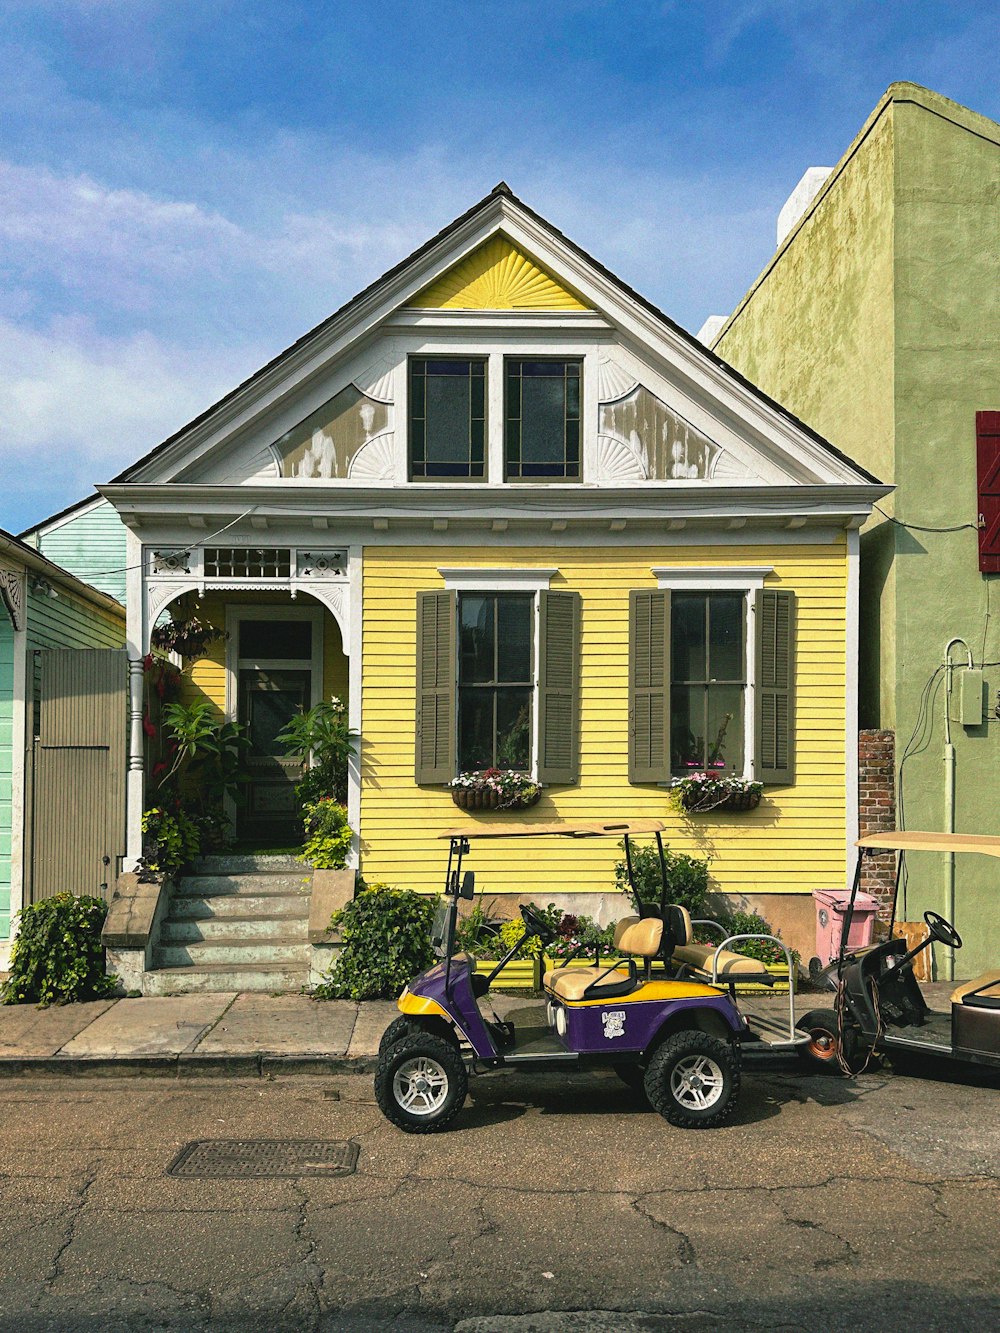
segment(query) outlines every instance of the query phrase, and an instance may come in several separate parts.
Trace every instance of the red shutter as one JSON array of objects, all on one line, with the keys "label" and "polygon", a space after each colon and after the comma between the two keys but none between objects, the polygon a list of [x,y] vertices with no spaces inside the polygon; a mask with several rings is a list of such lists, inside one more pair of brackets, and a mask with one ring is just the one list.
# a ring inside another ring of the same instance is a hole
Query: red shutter
[{"label": "red shutter", "polygon": [[980,411],[976,413],[979,544],[979,568],[982,573],[1000,573],[1000,411]]}]

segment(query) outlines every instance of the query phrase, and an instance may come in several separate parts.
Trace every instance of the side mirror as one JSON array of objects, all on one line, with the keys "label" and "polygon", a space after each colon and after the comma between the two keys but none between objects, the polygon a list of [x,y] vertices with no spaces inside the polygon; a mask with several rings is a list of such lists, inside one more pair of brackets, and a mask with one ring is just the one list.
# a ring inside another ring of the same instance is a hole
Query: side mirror
[{"label": "side mirror", "polygon": [[464,899],[469,900],[473,900],[475,896],[475,871],[467,871],[463,874],[460,896]]}]

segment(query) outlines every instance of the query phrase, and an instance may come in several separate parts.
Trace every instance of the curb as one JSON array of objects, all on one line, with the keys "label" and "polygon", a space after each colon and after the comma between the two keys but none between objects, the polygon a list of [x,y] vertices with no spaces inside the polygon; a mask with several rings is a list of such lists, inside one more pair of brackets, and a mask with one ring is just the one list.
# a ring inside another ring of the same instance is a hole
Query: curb
[{"label": "curb", "polygon": [[166,1055],[102,1056],[0,1057],[0,1078],[36,1075],[93,1076],[105,1077],[126,1076],[181,1078],[216,1077],[258,1078],[300,1074],[372,1074],[377,1066],[377,1055],[271,1054],[264,1052],[242,1055],[188,1053]]}]

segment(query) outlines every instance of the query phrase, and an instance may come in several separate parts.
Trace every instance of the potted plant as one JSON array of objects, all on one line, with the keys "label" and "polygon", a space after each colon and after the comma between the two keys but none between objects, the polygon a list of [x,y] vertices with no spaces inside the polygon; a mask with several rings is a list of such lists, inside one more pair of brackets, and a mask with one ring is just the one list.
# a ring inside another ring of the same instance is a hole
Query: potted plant
[{"label": "potted plant", "polygon": [[760,803],[763,789],[763,783],[743,779],[734,775],[721,776],[702,771],[672,779],[670,795],[676,807],[688,813],[704,813],[716,810],[733,812],[754,810]]},{"label": "potted plant", "polygon": [[462,809],[471,810],[499,810],[522,809],[534,805],[540,798],[543,785],[532,780],[529,775],[515,770],[491,768],[486,770],[462,773],[449,784],[454,803]]},{"label": "potted plant", "polygon": [[202,656],[208,645],[226,637],[225,631],[204,622],[193,615],[186,619],[180,620],[171,620],[154,627],[151,636],[151,642],[154,647],[166,652],[174,651],[184,658],[194,658]]}]

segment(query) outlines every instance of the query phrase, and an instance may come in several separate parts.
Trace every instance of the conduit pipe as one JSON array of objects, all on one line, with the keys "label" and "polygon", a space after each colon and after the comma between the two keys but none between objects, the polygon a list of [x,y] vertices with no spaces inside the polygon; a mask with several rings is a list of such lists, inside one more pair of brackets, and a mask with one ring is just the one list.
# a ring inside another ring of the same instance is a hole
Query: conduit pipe
[{"label": "conduit pipe", "polygon": [[[967,669],[973,670],[972,650],[962,637],[954,637],[948,641],[944,653],[945,681],[944,701],[945,723],[944,767],[945,832],[955,833],[955,796],[956,752],[952,741],[950,711],[954,668],[951,658],[951,651],[954,646],[961,644],[967,649]],[[945,853],[945,906],[944,915],[947,921],[954,924],[955,904],[955,863],[954,852]],[[954,950],[948,949],[946,962],[947,980],[954,980],[955,974]]]}]

